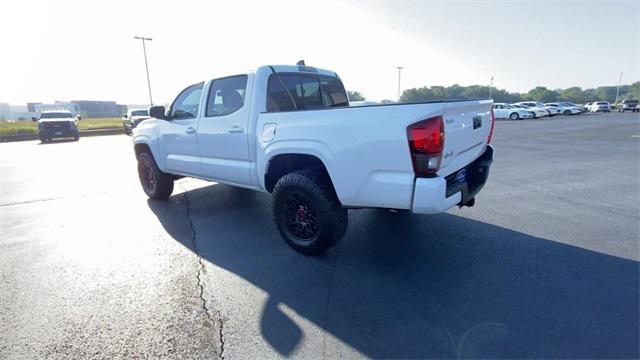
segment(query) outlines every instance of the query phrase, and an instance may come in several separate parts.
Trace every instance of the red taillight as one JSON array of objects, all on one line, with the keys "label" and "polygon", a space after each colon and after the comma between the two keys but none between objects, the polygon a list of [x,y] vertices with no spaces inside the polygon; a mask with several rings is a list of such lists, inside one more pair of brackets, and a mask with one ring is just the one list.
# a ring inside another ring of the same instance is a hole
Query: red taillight
[{"label": "red taillight", "polygon": [[494,112],[492,108],[491,113],[491,125],[490,130],[487,141],[487,144],[490,144],[492,139],[492,136],[494,128],[495,121]]},{"label": "red taillight", "polygon": [[415,174],[420,175],[434,175],[440,168],[444,143],[444,124],[442,116],[438,116],[415,123],[411,125],[407,128],[407,135]]}]

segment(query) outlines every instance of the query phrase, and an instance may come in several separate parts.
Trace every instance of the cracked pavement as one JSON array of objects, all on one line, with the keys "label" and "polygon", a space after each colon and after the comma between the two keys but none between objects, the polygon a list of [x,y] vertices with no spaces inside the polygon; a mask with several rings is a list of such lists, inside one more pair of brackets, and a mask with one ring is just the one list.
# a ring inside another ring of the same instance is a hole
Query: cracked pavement
[{"label": "cracked pavement", "polygon": [[[191,251],[169,237],[155,215],[149,209],[146,198],[135,181],[135,164],[128,138],[121,135],[96,138],[82,138],[79,143],[63,142],[41,145],[37,142],[7,143],[0,144],[0,270],[0,358],[96,358],[100,359],[168,357],[197,358],[216,358],[220,351],[218,324],[210,319],[202,305],[198,274],[201,265]],[[188,235],[187,219],[182,211],[174,220]]]},{"label": "cracked pavement", "polygon": [[296,254],[280,239],[272,223],[270,195],[192,179],[180,179],[169,202],[147,201],[138,185],[129,137],[84,138],[77,142],[40,145],[36,142],[0,144],[0,321],[0,358],[243,358],[523,358],[638,358],[639,252],[640,142],[629,134],[640,134],[640,120],[630,113],[497,123],[495,137],[497,156],[489,182],[473,209],[455,209],[439,216],[416,216],[371,209],[350,212],[350,227],[342,242],[323,256],[312,258]]}]

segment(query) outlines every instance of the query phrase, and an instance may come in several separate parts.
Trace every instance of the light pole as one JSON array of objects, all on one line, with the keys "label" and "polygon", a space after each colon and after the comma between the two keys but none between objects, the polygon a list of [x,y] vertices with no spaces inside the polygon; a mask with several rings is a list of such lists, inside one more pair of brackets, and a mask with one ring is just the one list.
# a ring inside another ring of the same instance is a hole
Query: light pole
[{"label": "light pole", "polygon": [[397,66],[399,67],[396,67],[398,71],[398,88],[397,101],[400,102],[400,98],[401,82],[401,70],[404,68],[401,66]]},{"label": "light pole", "polygon": [[619,103],[618,102],[620,86],[621,86],[621,81],[623,73],[621,72],[620,71],[619,79],[617,87],[616,96],[614,103],[615,104]]},{"label": "light pole", "polygon": [[150,106],[153,106],[150,81],[146,51],[145,41],[150,41],[153,39],[151,38],[147,38],[138,36],[134,36],[134,39],[137,39],[142,41],[143,50],[145,63],[146,73],[147,78],[149,95],[150,99]]},{"label": "light pole", "polygon": [[493,82],[494,78],[495,77],[491,76],[490,81],[489,98],[490,99],[492,98],[492,94]]}]

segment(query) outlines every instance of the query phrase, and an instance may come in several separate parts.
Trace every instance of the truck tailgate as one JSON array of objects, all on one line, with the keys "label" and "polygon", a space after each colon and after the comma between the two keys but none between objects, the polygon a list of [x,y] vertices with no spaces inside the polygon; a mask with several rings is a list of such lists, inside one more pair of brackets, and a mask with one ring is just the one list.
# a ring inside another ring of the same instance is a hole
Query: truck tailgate
[{"label": "truck tailgate", "polygon": [[491,114],[492,100],[473,100],[471,101],[446,102],[444,111],[445,137],[443,155],[440,171],[437,173],[441,176],[446,176],[456,171],[470,163],[481,155],[485,149],[492,126]]}]

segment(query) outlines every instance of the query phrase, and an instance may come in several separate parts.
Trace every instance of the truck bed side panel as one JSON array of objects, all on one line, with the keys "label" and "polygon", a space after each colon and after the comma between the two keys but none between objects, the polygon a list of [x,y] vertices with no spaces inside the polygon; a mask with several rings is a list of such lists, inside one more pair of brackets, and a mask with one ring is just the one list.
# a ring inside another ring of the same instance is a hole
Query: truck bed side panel
[{"label": "truck bed side panel", "polygon": [[[456,123],[445,124],[445,151],[454,152],[447,164],[446,170],[452,172],[454,167],[462,167],[474,160],[484,148],[488,136],[490,101],[465,101],[449,103],[443,102],[358,107],[289,112],[263,113],[259,115],[256,128],[258,149],[257,169],[262,187],[269,159],[278,154],[299,153],[317,156],[327,167],[337,193],[343,205],[354,207],[376,207],[406,209],[411,207],[415,177],[411,160],[406,130],[410,124],[439,115],[453,119]],[[456,128],[473,120],[480,112],[483,117],[483,130]],[[264,128],[275,124],[277,129],[271,142],[261,138]]]}]

